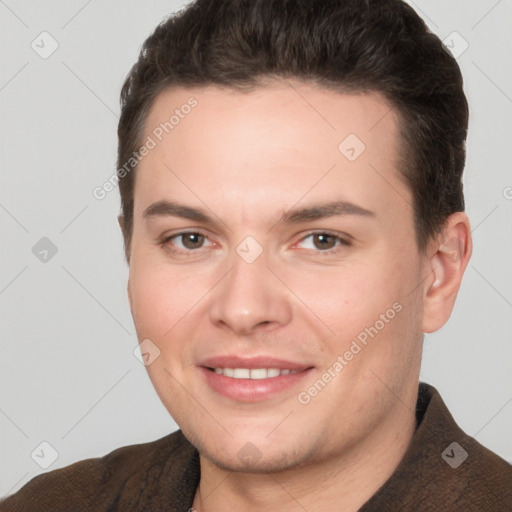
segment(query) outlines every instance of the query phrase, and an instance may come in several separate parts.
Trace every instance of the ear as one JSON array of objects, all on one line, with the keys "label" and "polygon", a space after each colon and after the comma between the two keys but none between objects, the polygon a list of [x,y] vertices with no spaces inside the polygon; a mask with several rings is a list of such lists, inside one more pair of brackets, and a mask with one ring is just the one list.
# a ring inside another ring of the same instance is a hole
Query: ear
[{"label": "ear", "polygon": [[448,217],[442,233],[432,240],[427,250],[427,267],[426,271],[431,273],[424,282],[423,293],[423,318],[422,329],[424,333],[435,332],[445,324],[451,315],[461,283],[463,275],[469,261],[472,251],[472,241],[469,220],[466,214],[462,212],[457,212]]},{"label": "ear", "polygon": [[127,242],[126,244],[127,238],[125,228],[125,222],[124,218],[122,214],[121,214],[117,216],[118,222],[122,232],[123,238],[125,257],[128,264],[130,263],[129,254],[129,249],[127,246]]},{"label": "ear", "polygon": [[[118,220],[119,225],[123,234],[124,241],[125,239],[126,241],[125,232],[125,225],[124,218],[121,213],[117,218]],[[127,293],[129,301],[130,309],[131,311],[132,309],[132,299],[130,283],[130,279],[128,277],[127,288]],[[125,254],[128,264],[129,260],[128,255],[126,249],[126,243],[125,245]]]},{"label": "ear", "polygon": [[132,298],[130,282],[130,279],[128,279],[127,286],[127,293],[129,302],[130,310],[132,313],[133,316]]},{"label": "ear", "polygon": [[124,236],[124,229],[125,225],[124,222],[124,218],[122,214],[119,214],[117,218],[118,219],[118,223]]}]

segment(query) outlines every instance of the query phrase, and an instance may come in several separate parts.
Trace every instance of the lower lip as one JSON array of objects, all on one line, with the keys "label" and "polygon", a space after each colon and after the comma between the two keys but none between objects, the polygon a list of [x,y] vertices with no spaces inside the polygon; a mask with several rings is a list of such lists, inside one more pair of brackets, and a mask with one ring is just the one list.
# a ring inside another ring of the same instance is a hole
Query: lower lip
[{"label": "lower lip", "polygon": [[211,370],[202,367],[200,368],[210,388],[214,391],[228,398],[239,401],[248,402],[256,402],[268,399],[297,385],[310,373],[311,368],[292,374],[284,375],[263,379],[237,379],[218,374]]}]

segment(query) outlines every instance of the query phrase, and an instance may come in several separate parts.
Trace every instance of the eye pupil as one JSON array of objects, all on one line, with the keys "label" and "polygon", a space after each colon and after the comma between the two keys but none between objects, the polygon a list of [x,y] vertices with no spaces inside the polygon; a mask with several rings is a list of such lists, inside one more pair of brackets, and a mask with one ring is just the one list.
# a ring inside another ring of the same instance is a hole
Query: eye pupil
[{"label": "eye pupil", "polygon": [[187,233],[189,234],[182,235],[182,241],[183,245],[189,249],[193,249],[201,247],[204,241],[204,235],[202,235],[198,233]]},{"label": "eye pupil", "polygon": [[335,241],[336,241],[334,236],[327,234],[315,234],[313,238],[315,246],[319,249],[330,249],[334,247],[335,245]]}]

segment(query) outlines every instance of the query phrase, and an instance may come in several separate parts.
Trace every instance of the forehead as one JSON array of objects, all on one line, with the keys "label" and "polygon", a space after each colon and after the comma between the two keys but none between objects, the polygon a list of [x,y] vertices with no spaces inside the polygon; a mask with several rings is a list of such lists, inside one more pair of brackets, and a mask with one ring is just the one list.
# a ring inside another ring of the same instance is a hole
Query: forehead
[{"label": "forehead", "polygon": [[397,196],[407,197],[408,193],[396,170],[398,140],[397,116],[386,100],[378,93],[345,94],[295,81],[278,81],[247,92],[213,86],[201,88],[175,88],[164,91],[155,100],[146,120],[143,141],[152,140],[155,146],[138,166],[135,195],[139,210],[149,202],[161,199],[166,195],[185,194],[196,205],[200,197],[238,200],[242,198],[246,208],[262,203],[279,204],[285,209],[305,195],[313,200],[316,196],[335,201],[345,194],[351,195],[350,200],[367,202],[387,200],[388,205],[396,204]]},{"label": "forehead", "polygon": [[[144,136],[152,135],[159,139],[172,133],[176,142],[181,138],[203,136],[209,131],[212,138],[219,137],[227,131],[231,131],[230,141],[241,142],[246,149],[264,142],[268,146],[281,145],[285,138],[321,136],[334,146],[333,150],[339,151],[338,144],[347,134],[355,135],[371,149],[383,149],[375,144],[385,134],[394,137],[396,129],[396,113],[381,93],[343,93],[295,80],[274,80],[246,92],[212,85],[200,88],[175,87],[161,92],[154,101],[144,125]],[[258,135],[258,139],[248,139],[248,128],[254,135]],[[240,128],[237,134],[233,133],[232,127]],[[211,123],[216,125],[216,131],[211,131]],[[273,137],[279,133],[278,141]],[[241,149],[235,146],[232,151]]]}]

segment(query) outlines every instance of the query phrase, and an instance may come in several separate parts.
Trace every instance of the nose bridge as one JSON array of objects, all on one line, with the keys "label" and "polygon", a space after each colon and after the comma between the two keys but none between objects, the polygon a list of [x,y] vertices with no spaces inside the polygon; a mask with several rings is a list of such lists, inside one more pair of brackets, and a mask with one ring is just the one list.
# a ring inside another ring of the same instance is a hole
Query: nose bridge
[{"label": "nose bridge", "polygon": [[236,248],[231,255],[230,262],[230,270],[215,289],[213,300],[210,310],[211,321],[218,326],[223,326],[239,333],[248,333],[258,328],[283,325],[290,321],[291,315],[291,308],[287,301],[286,294],[282,285],[273,275],[267,267],[268,257],[262,246],[252,237],[247,237]]}]

